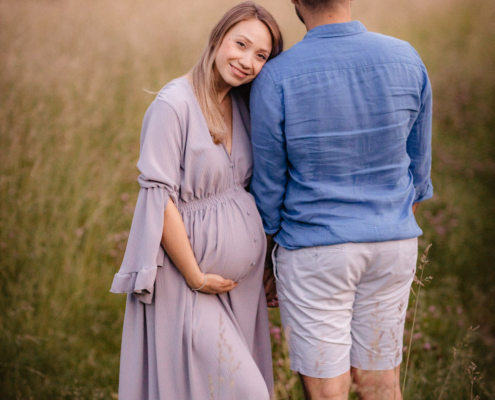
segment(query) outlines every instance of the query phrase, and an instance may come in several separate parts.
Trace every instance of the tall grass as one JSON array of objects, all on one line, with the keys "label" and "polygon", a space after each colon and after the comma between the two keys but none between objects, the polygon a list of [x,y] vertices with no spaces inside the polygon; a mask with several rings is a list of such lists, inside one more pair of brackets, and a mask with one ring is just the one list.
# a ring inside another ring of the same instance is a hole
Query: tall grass
[{"label": "tall grass", "polygon": [[[137,163],[140,125],[146,108],[153,98],[142,89],[156,91],[168,81],[186,72],[199,55],[208,31],[225,10],[238,1],[224,0],[187,2],[115,0],[86,1],[64,0],[0,0],[0,311],[0,399],[108,399],[116,396],[124,297],[108,294],[109,286],[121,260],[137,194]],[[470,324],[482,326],[452,371],[454,377],[446,387],[445,397],[471,393],[471,379],[465,369],[472,360],[485,375],[485,390],[475,384],[474,388],[485,399],[493,389],[495,331],[493,298],[495,283],[493,261],[495,257],[494,180],[495,83],[494,8],[491,0],[444,0],[361,2],[355,1],[354,13],[368,28],[408,40],[419,50],[429,70],[435,95],[434,183],[437,197],[420,208],[419,219],[426,232],[421,244],[435,243],[431,253],[431,274],[435,277],[418,309],[419,330],[413,342],[406,388],[406,399],[436,399],[453,360],[451,348],[462,340]],[[289,371],[286,346],[274,336],[273,345],[277,394],[279,399],[301,399],[302,393],[297,378]],[[273,12],[282,27],[289,47],[306,33],[294,15],[290,2],[259,1]],[[273,327],[280,325],[277,311],[270,311]]]}]

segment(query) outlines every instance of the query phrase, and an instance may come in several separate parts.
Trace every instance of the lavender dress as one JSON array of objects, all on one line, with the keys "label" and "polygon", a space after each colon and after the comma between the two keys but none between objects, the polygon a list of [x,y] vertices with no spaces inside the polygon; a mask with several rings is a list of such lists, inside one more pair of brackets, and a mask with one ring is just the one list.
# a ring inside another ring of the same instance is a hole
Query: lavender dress
[{"label": "lavender dress", "polygon": [[[149,108],[144,118],[138,167],[142,173],[138,179],[141,187],[123,263],[119,272],[115,276],[111,291],[115,293],[128,293],[123,332],[120,373],[119,400],[186,400],[219,399],[260,400],[269,399],[273,390],[272,363],[267,311],[262,279],[266,242],[261,220],[252,195],[245,190],[252,174],[252,159],[249,132],[249,115],[244,102],[233,92],[233,132],[232,151],[230,156],[224,146],[214,144],[189,81],[180,77],[164,87]],[[226,295],[211,295],[191,291],[180,273],[160,245],[164,210],[169,198],[178,206],[194,253],[202,272],[216,273],[239,282],[238,286]]]}]

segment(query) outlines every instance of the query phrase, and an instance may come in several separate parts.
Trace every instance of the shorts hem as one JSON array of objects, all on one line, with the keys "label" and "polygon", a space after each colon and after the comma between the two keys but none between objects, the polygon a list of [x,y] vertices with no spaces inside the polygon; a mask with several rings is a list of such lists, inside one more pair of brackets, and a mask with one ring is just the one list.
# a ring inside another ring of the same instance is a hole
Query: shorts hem
[{"label": "shorts hem", "polygon": [[366,362],[360,362],[353,360],[354,356],[353,358],[351,354],[351,367],[358,369],[369,371],[382,371],[391,370],[399,366],[402,362],[402,354],[399,356],[391,356],[396,359],[393,361],[389,358],[382,356],[366,356]]},{"label": "shorts hem", "polygon": [[350,370],[350,366],[348,362],[340,364],[327,365],[323,364],[315,365],[311,365],[300,360],[294,360],[293,361],[291,357],[290,369],[299,373],[305,376],[316,378],[334,378],[343,374]]}]

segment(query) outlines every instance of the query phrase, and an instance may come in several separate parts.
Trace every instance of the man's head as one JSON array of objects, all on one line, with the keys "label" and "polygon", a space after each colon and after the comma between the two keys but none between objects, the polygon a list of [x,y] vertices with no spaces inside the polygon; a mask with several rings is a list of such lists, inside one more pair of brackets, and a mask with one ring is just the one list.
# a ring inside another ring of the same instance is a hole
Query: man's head
[{"label": "man's head", "polygon": [[339,3],[347,3],[350,1],[348,0],[300,0],[300,3],[303,3],[306,7],[307,8],[316,12],[328,10],[340,5]]},{"label": "man's head", "polygon": [[296,13],[299,19],[305,24],[305,16],[309,14],[322,14],[330,12],[337,12],[341,9],[348,9],[351,0],[291,0],[295,7]]}]

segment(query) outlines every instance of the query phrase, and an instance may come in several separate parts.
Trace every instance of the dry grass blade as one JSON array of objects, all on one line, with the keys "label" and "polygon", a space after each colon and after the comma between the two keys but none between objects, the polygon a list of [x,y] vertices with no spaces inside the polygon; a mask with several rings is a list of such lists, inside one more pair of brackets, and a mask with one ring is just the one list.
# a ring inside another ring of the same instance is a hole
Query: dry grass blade
[{"label": "dry grass blade", "polygon": [[453,350],[454,359],[449,369],[449,371],[441,389],[438,400],[442,399],[449,382],[449,380],[459,357],[462,351],[467,345],[470,337],[473,332],[479,329],[479,326],[474,328],[471,326],[461,342],[461,343],[458,349],[454,347]]},{"label": "dry grass blade", "polygon": [[432,244],[429,244],[422,255],[419,268],[421,272],[419,280],[415,274],[414,279],[414,283],[418,284],[417,294],[415,300],[415,306],[414,310],[412,326],[411,331],[410,338],[406,360],[406,366],[403,380],[402,391],[404,394],[406,383],[408,370],[411,350],[417,313],[419,303],[419,299],[421,287],[423,287],[425,282],[429,281],[430,277],[427,278],[423,281],[423,276],[425,267],[428,262],[427,256]]}]

